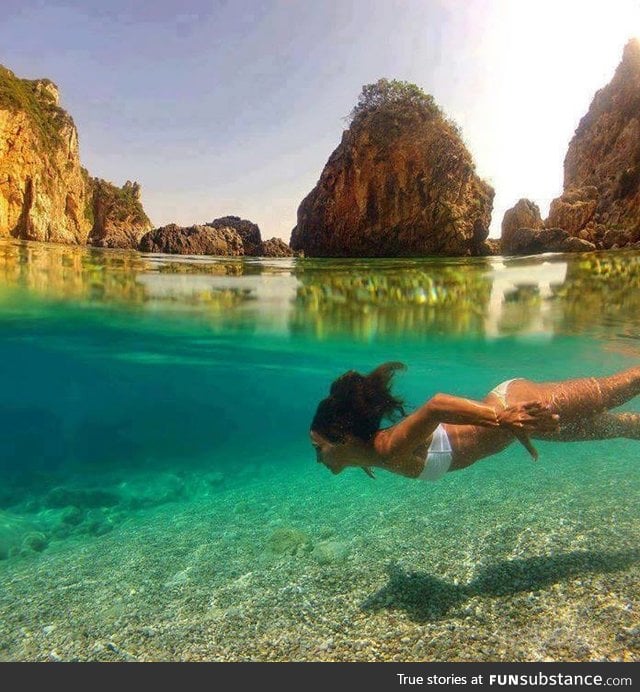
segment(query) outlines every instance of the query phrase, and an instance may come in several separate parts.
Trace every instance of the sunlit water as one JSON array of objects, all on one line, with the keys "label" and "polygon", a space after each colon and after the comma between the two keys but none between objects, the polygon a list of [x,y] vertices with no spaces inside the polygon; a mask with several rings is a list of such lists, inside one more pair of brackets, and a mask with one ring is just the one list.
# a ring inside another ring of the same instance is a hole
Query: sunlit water
[{"label": "sunlit water", "polygon": [[175,258],[0,240],[0,658],[50,660],[436,660],[639,659],[640,653],[638,559],[639,442],[624,440],[569,444],[539,443],[540,461],[534,465],[520,446],[432,484],[380,474],[374,482],[355,468],[335,477],[317,464],[308,439],[309,421],[332,380],[347,369],[369,370],[387,360],[402,360],[408,367],[395,386],[413,408],[438,391],[480,399],[499,382],[515,376],[541,380],[606,375],[640,360],[640,256],[636,253],[455,260],[352,260]]}]

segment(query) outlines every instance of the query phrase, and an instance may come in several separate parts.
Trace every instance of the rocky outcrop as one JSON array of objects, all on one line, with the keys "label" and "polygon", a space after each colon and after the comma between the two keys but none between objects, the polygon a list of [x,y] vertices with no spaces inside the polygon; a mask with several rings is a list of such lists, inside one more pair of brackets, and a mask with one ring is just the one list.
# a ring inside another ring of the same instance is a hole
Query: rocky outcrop
[{"label": "rocky outcrop", "polygon": [[[511,248],[514,243],[517,242],[516,235],[520,229],[540,229],[544,227],[539,208],[536,204],[527,199],[520,199],[515,206],[505,212],[501,227],[501,248]],[[506,249],[505,254],[518,254],[516,253],[508,253]]]},{"label": "rocky outcrop", "polygon": [[88,200],[85,183],[79,161],[77,132],[72,119],[59,105],[57,88],[49,80],[22,80],[0,65],[0,235],[10,235],[18,238],[68,243],[83,243],[86,239],[90,224],[87,214]]},{"label": "rocky outcrop", "polygon": [[562,196],[552,202],[546,226],[560,226],[572,235],[593,241],[600,247],[605,247],[604,238],[608,230],[623,231],[628,243],[640,241],[640,41],[634,39],[625,46],[622,60],[609,84],[597,92],[586,115],[582,119],[569,146],[564,165],[564,191]]},{"label": "rocky outcrop", "polygon": [[575,252],[595,250],[595,245],[585,240],[572,236],[563,229],[518,228],[512,230],[507,237],[508,243],[502,237],[501,250],[502,255],[522,255],[537,254],[547,252]]},{"label": "rocky outcrop", "polygon": [[[103,214],[105,227],[94,227],[95,208],[100,210],[104,199],[94,200],[94,184],[85,170],[80,166],[77,130],[71,117],[60,106],[57,86],[49,80],[26,80],[17,78],[10,70],[0,66],[0,236],[11,236],[23,239],[76,244],[86,244],[90,233],[98,239],[108,238],[112,235],[125,235],[127,204],[121,210],[115,201],[108,213]],[[116,233],[111,231],[118,225],[120,230]],[[104,190],[103,184],[95,189]]]},{"label": "rocky outcrop", "polygon": [[[467,255],[478,254],[488,233],[494,193],[493,189],[476,175],[473,162],[455,126],[446,119],[431,97],[421,92],[417,98],[393,100],[380,103],[380,99],[372,99],[373,105],[359,111],[325,166],[317,184],[299,206],[296,226],[292,232],[290,244],[293,250],[303,251],[306,256],[390,256]],[[379,84],[365,87],[375,89]]]},{"label": "rocky outcrop", "polygon": [[502,254],[502,247],[500,239],[494,238],[487,238],[481,245],[479,255],[482,256],[497,256]]},{"label": "rocky outcrop", "polygon": [[258,256],[262,254],[262,241],[259,227],[250,221],[242,219],[237,216],[230,215],[213,220],[205,225],[218,229],[229,228],[234,229],[241,238],[243,242],[244,252],[245,256]]},{"label": "rocky outcrop", "polygon": [[262,242],[262,249],[260,253],[262,256],[271,257],[289,257],[294,255],[292,250],[286,242],[279,238],[275,237]]},{"label": "rocky outcrop", "polygon": [[139,245],[139,249],[144,252],[150,252],[171,254],[196,255],[242,256],[244,252],[243,242],[237,231],[231,228],[214,228],[208,225],[197,225],[189,227],[180,227],[173,223],[164,227],[150,231],[141,238]]},{"label": "rocky outcrop", "polygon": [[102,179],[94,178],[89,180],[88,185],[92,192],[92,207],[93,225],[89,234],[88,243],[98,247],[121,248],[136,248],[142,236],[152,229],[151,222],[146,215],[140,201],[140,185],[135,182],[127,181],[121,189]]},{"label": "rocky outcrop", "polygon": [[561,227],[572,235],[577,235],[588,226],[594,228],[593,218],[598,204],[598,189],[594,186],[585,186],[578,188],[568,188],[560,198],[554,199],[551,203],[548,217],[545,223],[550,227]]},{"label": "rocky outcrop", "polygon": [[[230,256],[257,256],[285,257],[294,255],[291,248],[279,238],[262,241],[259,228],[256,224],[235,216],[226,216],[203,225],[196,225],[189,227],[183,227],[173,224],[144,233],[137,247],[142,251],[175,254]],[[230,225],[223,225],[226,221]]]}]

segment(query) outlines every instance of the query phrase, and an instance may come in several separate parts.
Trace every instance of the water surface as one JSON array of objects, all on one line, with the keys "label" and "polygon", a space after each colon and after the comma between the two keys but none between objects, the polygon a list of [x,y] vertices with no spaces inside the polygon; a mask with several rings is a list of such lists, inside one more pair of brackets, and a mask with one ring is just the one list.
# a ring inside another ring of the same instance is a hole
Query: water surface
[{"label": "water surface", "polygon": [[347,369],[366,371],[389,359],[408,365],[395,386],[413,408],[438,391],[480,399],[496,384],[513,376],[544,380],[603,375],[637,364],[640,353],[640,254],[632,252],[516,258],[352,260],[180,258],[0,240],[0,657],[15,660],[639,660],[638,443],[628,440],[572,444],[540,443],[541,460],[534,465],[519,446],[431,485],[380,473],[374,482],[355,468],[335,477],[316,463],[308,439],[309,420],[332,380]]}]

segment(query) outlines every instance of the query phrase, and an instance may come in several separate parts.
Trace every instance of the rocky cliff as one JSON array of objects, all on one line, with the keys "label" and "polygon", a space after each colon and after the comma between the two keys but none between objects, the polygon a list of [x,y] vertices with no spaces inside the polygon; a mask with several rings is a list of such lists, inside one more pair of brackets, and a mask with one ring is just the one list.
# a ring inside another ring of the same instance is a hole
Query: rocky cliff
[{"label": "rocky cliff", "polygon": [[476,175],[473,162],[455,126],[445,118],[431,97],[412,85],[381,80],[377,84],[365,86],[351,125],[326,164],[317,184],[299,206],[297,224],[292,233],[290,244],[293,250],[303,251],[306,256],[401,256],[482,254],[484,241],[488,233],[494,193],[493,189]]},{"label": "rocky cliff", "polygon": [[549,228],[556,226],[564,229],[571,234],[596,243],[598,247],[629,244],[640,240],[640,40],[634,39],[625,46],[622,60],[609,84],[597,92],[586,115],[582,119],[569,146],[564,163],[564,191],[562,196],[552,202],[545,225]]},{"label": "rocky cliff", "polygon": [[[9,70],[0,65],[0,236],[7,235],[24,239],[79,244],[87,243],[90,233],[101,242],[110,236],[110,228],[114,227],[113,219],[117,219],[122,231],[128,222],[122,219],[124,212],[114,205],[108,213],[101,215],[103,197],[94,198],[94,190],[104,191],[102,180],[97,185],[80,165],[77,130],[71,117],[60,106],[57,86],[49,80],[31,80],[19,79]],[[105,222],[102,226],[94,224],[96,209]],[[105,241],[104,245],[132,247],[136,245],[111,244]]]},{"label": "rocky cliff", "polygon": [[121,189],[102,179],[94,178],[89,181],[91,193],[91,208],[93,223],[88,240],[89,244],[100,247],[121,248],[136,248],[144,234],[151,230],[152,225],[144,210],[140,201],[140,187],[138,183],[127,181]]}]

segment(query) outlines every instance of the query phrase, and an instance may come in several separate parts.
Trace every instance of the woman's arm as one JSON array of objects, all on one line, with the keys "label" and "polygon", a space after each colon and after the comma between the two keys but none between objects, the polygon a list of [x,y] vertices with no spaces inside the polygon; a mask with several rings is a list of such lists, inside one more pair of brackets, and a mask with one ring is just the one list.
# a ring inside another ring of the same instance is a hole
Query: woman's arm
[{"label": "woman's arm", "polygon": [[526,402],[517,404],[498,411],[492,406],[476,401],[444,394],[436,394],[432,399],[397,424],[379,434],[375,441],[376,451],[383,456],[402,454],[412,451],[429,437],[440,423],[463,424],[497,428],[505,428],[514,434],[525,444],[526,430],[557,427],[557,417],[552,416],[549,410],[538,402]]}]

